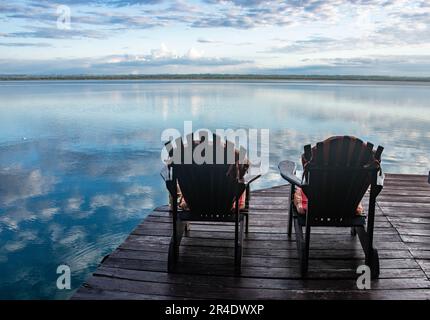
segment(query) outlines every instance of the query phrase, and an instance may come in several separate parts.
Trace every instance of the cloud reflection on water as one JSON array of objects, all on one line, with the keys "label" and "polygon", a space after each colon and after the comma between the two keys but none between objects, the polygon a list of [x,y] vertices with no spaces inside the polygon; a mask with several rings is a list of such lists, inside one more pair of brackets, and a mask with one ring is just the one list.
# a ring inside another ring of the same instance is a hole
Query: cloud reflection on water
[{"label": "cloud reflection on water", "polygon": [[159,172],[160,168],[161,132],[168,127],[183,131],[183,120],[192,120],[194,128],[270,128],[270,171],[253,186],[259,188],[284,183],[277,171],[277,164],[284,159],[298,160],[304,144],[313,143],[332,135],[351,134],[384,146],[384,168],[386,172],[427,173],[430,161],[430,114],[429,110],[430,90],[422,85],[393,85],[377,84],[351,85],[319,83],[293,83],[149,82],[71,83],[67,84],[45,83],[7,86],[0,85],[0,116],[0,238],[4,245],[0,248],[1,298],[33,297],[58,298],[68,296],[55,289],[55,269],[58,264],[68,264],[72,267],[73,285],[78,286],[104,255],[116,247],[144,216],[155,206],[167,203],[167,197]]}]

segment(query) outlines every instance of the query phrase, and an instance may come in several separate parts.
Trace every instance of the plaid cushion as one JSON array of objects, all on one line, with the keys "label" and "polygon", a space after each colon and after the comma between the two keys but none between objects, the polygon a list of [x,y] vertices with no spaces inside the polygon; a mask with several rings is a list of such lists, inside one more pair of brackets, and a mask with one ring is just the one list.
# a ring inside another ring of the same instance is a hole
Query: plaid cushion
[{"label": "plaid cushion", "polygon": [[[240,197],[239,200],[239,209],[241,210],[245,209],[246,194],[245,190]],[[233,211],[236,207],[236,202],[234,202],[233,205],[232,209]]]},{"label": "plaid cushion", "polygon": [[[307,212],[308,206],[308,199],[307,197],[301,188],[298,188],[295,190],[293,202],[295,206],[298,213],[304,216]],[[364,209],[361,203],[361,201],[356,210],[356,215],[360,215],[358,216],[364,215]]]},{"label": "plaid cushion", "polygon": [[303,215],[307,213],[308,204],[308,200],[306,196],[301,188],[298,188],[295,190],[293,202],[295,206],[298,213]]},{"label": "plaid cushion", "polygon": [[[178,197],[178,207],[183,210],[189,210],[189,208],[184,197],[183,196],[179,186],[179,184],[177,185]],[[246,194],[245,190],[240,197],[239,200],[239,209],[245,209]],[[172,207],[172,198],[173,197],[169,196],[169,202],[171,209]],[[234,210],[236,207],[236,202],[233,202],[232,210]]]}]

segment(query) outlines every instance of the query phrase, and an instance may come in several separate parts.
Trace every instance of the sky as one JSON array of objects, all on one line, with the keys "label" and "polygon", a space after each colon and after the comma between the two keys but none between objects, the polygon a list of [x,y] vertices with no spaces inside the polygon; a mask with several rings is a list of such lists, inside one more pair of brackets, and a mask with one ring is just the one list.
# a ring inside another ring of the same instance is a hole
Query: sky
[{"label": "sky", "polygon": [[206,0],[194,1],[176,0],[172,1],[162,0],[21,0],[9,1],[1,0],[0,5],[0,74],[165,74],[202,73],[347,75],[430,76],[430,0],[288,0],[284,1],[240,0]]}]

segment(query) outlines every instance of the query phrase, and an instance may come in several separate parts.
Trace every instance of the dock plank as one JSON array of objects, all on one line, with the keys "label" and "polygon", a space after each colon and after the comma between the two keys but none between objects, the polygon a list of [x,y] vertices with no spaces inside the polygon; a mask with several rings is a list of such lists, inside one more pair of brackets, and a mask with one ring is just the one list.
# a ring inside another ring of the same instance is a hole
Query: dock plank
[{"label": "dock plank", "polygon": [[384,189],[378,200],[375,227],[375,244],[380,254],[381,274],[379,279],[372,281],[372,288],[366,291],[358,290],[356,284],[356,268],[364,262],[364,256],[357,238],[352,237],[347,228],[314,228],[311,238],[309,274],[306,280],[300,277],[298,256],[294,236],[288,239],[286,232],[288,217],[289,185],[284,185],[252,192],[250,207],[250,231],[245,240],[241,276],[233,276],[233,247],[234,229],[232,224],[199,222],[191,223],[191,231],[181,244],[178,267],[175,273],[167,273],[167,254],[171,231],[171,220],[168,206],[158,207],[140,224],[133,231],[125,241],[103,261],[95,272],[76,292],[72,299],[155,299],[159,300],[172,299],[430,299],[430,188],[426,176],[387,174]]}]

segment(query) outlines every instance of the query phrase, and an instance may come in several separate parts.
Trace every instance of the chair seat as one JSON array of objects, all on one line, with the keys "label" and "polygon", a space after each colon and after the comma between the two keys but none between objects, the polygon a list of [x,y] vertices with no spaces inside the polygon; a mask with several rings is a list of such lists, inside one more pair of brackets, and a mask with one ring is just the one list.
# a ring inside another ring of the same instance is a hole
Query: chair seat
[{"label": "chair seat", "polygon": [[[236,222],[236,215],[234,212],[220,213],[217,214],[213,213],[200,213],[194,212],[187,210],[178,210],[178,214],[179,218],[183,221],[202,221],[225,222]],[[243,216],[247,214],[247,210],[240,210],[239,218],[240,222],[243,218]]]},{"label": "chair seat", "polygon": [[[366,223],[366,216],[356,216],[351,219],[353,220],[345,221],[341,221],[337,222],[325,220],[321,221],[321,220],[312,221],[310,225],[313,226],[328,226],[343,227],[364,226]],[[293,217],[297,218],[300,226],[305,226],[306,224],[306,215],[302,214],[297,214],[297,212]]]}]

